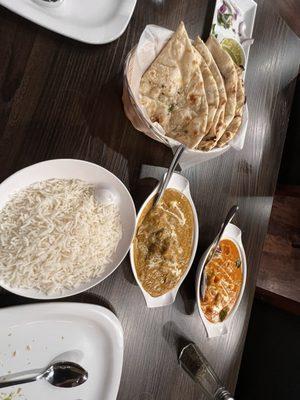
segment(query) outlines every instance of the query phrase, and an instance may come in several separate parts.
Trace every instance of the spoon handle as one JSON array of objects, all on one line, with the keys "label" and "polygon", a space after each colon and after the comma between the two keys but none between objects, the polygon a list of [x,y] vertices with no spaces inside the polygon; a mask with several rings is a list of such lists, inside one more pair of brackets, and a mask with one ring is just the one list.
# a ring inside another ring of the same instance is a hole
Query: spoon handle
[{"label": "spoon handle", "polygon": [[185,145],[181,144],[183,145],[178,146],[178,147],[174,155],[173,159],[169,168],[166,175],[164,177],[160,182],[156,196],[155,201],[154,199],[153,207],[155,207],[158,203],[163,195],[167,186],[176,167],[185,149]]},{"label": "spoon handle", "polygon": [[15,386],[28,383],[33,382],[40,379],[41,378],[41,374],[39,372],[38,374],[28,377],[24,378],[16,379],[9,380],[0,382],[0,388],[10,387],[11,386]]},{"label": "spoon handle", "polygon": [[209,259],[211,259],[213,256],[218,246],[222,236],[226,227],[231,221],[235,215],[238,210],[238,206],[237,205],[233,205],[227,214],[225,219],[221,226],[220,230],[216,238],[215,237],[214,245],[210,253],[210,255]]}]

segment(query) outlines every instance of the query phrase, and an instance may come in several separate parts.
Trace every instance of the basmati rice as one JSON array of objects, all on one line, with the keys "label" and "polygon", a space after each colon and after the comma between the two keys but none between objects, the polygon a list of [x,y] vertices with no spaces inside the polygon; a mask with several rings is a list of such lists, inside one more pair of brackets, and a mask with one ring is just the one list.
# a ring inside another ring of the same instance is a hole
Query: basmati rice
[{"label": "basmati rice", "polygon": [[122,230],[119,209],[112,201],[103,203],[97,200],[94,194],[96,188],[79,180],[51,179],[31,185],[15,194],[6,204],[0,212],[0,280],[11,287],[19,288],[34,289],[46,294],[60,293],[65,289],[72,289],[101,275],[116,249],[122,235]]}]

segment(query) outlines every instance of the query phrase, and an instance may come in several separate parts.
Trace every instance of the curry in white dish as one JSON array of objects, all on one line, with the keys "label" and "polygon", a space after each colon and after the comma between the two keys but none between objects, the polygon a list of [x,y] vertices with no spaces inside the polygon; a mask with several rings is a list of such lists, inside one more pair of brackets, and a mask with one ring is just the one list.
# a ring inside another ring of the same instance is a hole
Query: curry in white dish
[{"label": "curry in white dish", "polygon": [[239,251],[236,245],[232,240],[225,239],[220,242],[219,247],[212,259],[208,263],[205,268],[206,279],[207,284],[203,300],[201,302],[201,308],[206,318],[211,322],[215,323],[224,321],[232,310],[238,298],[241,289],[243,277],[242,264]]},{"label": "curry in white dish", "polygon": [[152,207],[153,203],[153,199],[151,199],[144,209],[138,222],[137,232],[134,241],[134,256],[135,266],[138,278],[144,288],[151,296],[156,297],[163,295],[173,289],[178,283],[188,267],[193,248],[194,220],[192,208],[188,199],[185,195],[175,189],[167,189],[164,194],[161,200],[156,207]]}]

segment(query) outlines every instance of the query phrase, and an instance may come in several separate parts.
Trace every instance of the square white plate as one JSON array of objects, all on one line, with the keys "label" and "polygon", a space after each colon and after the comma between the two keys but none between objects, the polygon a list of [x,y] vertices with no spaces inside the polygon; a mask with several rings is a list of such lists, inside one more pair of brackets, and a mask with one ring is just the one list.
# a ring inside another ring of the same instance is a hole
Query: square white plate
[{"label": "square white plate", "polygon": [[21,388],[19,395],[11,396],[13,400],[100,400],[116,400],[122,371],[123,353],[123,331],[120,323],[116,316],[106,308],[95,305],[78,303],[53,303],[33,304],[0,309],[0,376],[17,373],[23,371],[46,367],[53,359],[65,352],[70,352],[66,355],[59,358],[76,362],[88,371],[88,380],[82,385],[75,388],[59,388],[52,386],[47,381],[40,381],[9,388],[0,389],[0,399],[5,398],[4,393],[15,393]]},{"label": "square white plate", "polygon": [[49,7],[40,0],[0,0],[0,4],[27,19],[53,31],[80,41],[92,44],[102,44],[110,42],[118,38],[125,31],[134,10],[136,4],[136,0],[65,0],[56,7]]}]

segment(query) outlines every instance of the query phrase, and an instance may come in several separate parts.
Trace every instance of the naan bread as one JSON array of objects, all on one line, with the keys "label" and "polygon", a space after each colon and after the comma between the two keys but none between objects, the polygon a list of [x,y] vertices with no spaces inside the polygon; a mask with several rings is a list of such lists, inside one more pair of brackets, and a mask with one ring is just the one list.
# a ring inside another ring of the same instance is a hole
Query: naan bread
[{"label": "naan bread", "polygon": [[[207,124],[206,128],[205,135],[209,132],[213,124],[215,115],[219,105],[219,94],[217,84],[210,69],[209,68],[203,56],[202,58],[201,67],[201,71],[204,83],[204,87],[207,101],[208,105],[208,115]],[[195,52],[198,50],[194,50]]]},{"label": "naan bread", "polygon": [[237,133],[241,125],[245,101],[245,92],[243,79],[242,75],[243,71],[240,67],[236,66],[238,77],[237,91],[236,102],[236,109],[234,118],[226,129],[224,133],[217,143],[217,147],[224,147]]},{"label": "naan bread", "polygon": [[206,134],[202,141],[199,143],[198,148],[202,150],[205,145],[206,141],[217,138],[218,123],[223,122],[224,116],[224,112],[227,99],[223,78],[210,52],[204,42],[197,36],[194,42],[194,46],[200,54],[204,60],[210,71],[216,83],[219,98],[219,102],[218,107],[214,115],[213,121],[206,131]]},{"label": "naan bread", "polygon": [[238,79],[235,63],[230,56],[221,46],[217,40],[212,36],[210,36],[206,44],[213,57],[218,68],[223,78],[227,99],[224,110],[222,110],[219,120],[216,126],[216,133],[210,137],[205,137],[200,149],[207,151],[215,147],[218,141],[222,136],[234,117],[236,108],[236,99]]},{"label": "naan bread", "polygon": [[201,69],[202,58],[194,49],[187,34],[183,23],[181,23],[178,28],[169,41],[142,77],[140,86],[141,102],[145,108],[152,122],[157,122],[164,128],[166,135],[184,144],[190,148],[196,147],[205,134],[206,130],[208,115],[208,107]]}]

